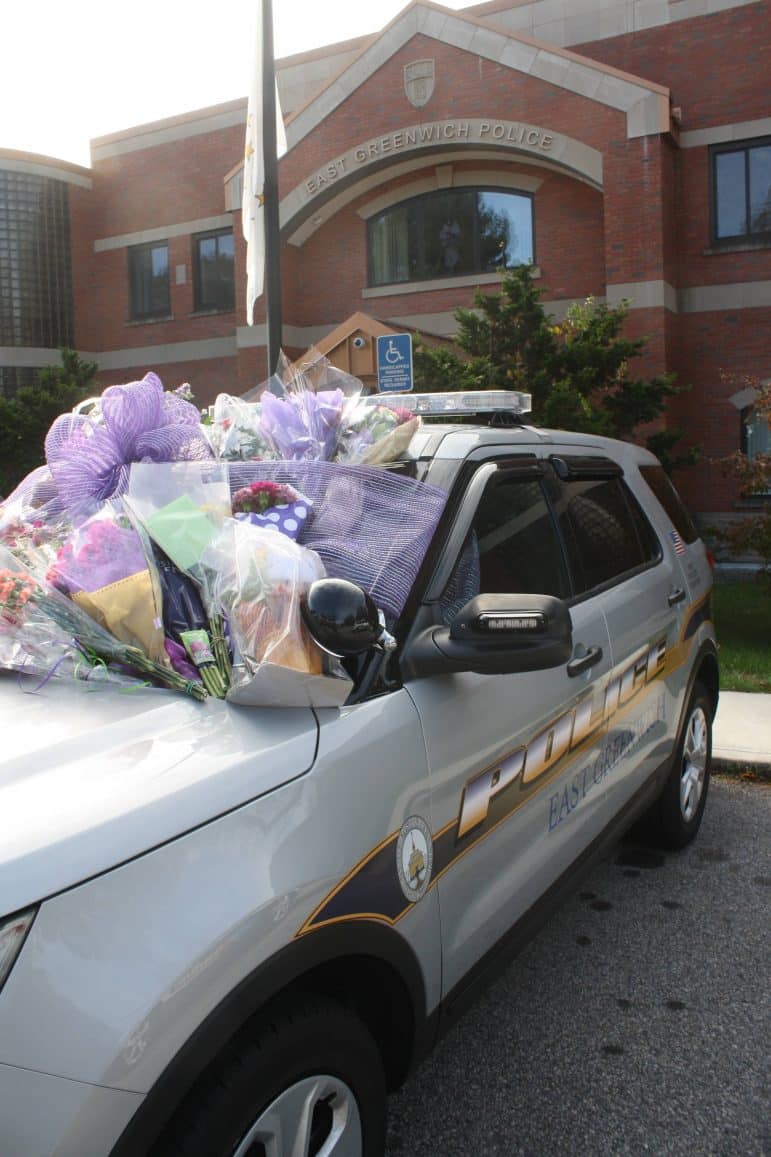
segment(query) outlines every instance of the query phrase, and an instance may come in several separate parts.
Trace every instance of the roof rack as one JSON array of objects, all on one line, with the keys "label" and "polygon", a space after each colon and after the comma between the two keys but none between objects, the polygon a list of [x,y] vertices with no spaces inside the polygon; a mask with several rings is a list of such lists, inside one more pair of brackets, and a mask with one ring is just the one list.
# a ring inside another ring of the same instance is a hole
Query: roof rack
[{"label": "roof rack", "polygon": [[364,399],[367,403],[401,409],[420,415],[450,417],[480,415],[506,414],[514,418],[530,413],[532,409],[532,398],[529,393],[507,390],[483,390],[479,391],[461,391],[418,394],[412,393],[398,394],[394,393],[369,395]]}]

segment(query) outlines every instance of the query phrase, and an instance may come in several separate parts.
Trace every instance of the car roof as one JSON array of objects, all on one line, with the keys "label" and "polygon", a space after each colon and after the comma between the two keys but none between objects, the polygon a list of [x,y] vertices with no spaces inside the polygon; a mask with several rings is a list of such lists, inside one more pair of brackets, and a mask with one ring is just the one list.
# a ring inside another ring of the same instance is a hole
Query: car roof
[{"label": "car roof", "polygon": [[546,446],[568,450],[588,450],[611,458],[622,466],[649,464],[657,464],[657,460],[651,452],[633,443],[586,433],[547,429],[525,424],[506,426],[425,422],[410,443],[408,454],[409,458],[462,460],[475,450],[490,447],[502,447],[525,451],[527,447]]}]

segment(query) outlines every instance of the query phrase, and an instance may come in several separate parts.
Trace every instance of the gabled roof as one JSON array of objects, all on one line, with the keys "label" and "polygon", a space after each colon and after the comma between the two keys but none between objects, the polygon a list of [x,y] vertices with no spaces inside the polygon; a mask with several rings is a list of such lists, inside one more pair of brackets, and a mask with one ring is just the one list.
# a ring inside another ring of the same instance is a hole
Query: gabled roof
[{"label": "gabled roof", "polygon": [[557,48],[520,33],[507,32],[480,18],[463,11],[453,11],[427,0],[413,0],[377,36],[368,41],[353,60],[287,120],[287,141],[290,149],[301,141],[347,99],[396,53],[418,34],[458,48],[626,113],[628,138],[669,131],[669,89],[561,48]]},{"label": "gabled roof", "polygon": [[389,326],[362,312],[357,311],[351,315],[312,347],[325,355],[347,339],[361,333],[371,338],[393,334],[398,332],[393,326]]}]

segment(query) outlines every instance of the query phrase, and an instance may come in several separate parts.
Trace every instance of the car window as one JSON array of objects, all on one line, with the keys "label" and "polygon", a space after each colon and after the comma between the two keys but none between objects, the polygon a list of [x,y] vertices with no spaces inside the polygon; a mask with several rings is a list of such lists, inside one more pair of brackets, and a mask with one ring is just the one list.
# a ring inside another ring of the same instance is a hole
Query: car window
[{"label": "car window", "polygon": [[699,536],[690,516],[673,484],[661,465],[645,465],[640,467],[640,473],[665,511],[684,542],[688,544],[695,542]]},{"label": "car window", "polygon": [[488,483],[476,512],[472,530],[442,600],[442,617],[446,623],[474,594],[509,593],[529,593],[546,594],[564,598],[569,594],[568,576],[555,524],[540,481],[507,475],[503,472],[493,476]]},{"label": "car window", "polygon": [[580,594],[606,584],[635,569],[656,560],[661,552],[658,541],[634,498],[619,478],[579,479],[563,483],[559,510],[559,519],[573,576],[575,593]]}]

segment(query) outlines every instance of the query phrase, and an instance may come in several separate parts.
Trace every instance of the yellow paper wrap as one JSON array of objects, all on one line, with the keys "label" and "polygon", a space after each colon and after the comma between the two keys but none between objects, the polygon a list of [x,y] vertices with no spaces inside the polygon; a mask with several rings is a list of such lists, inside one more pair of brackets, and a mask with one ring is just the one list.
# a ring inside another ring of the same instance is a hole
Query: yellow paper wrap
[{"label": "yellow paper wrap", "polygon": [[153,660],[168,667],[169,663],[164,646],[164,634],[162,626],[156,624],[154,592],[149,571],[145,570],[106,586],[94,592],[79,591],[73,595],[73,601],[87,612],[95,621],[108,630],[122,642],[139,647]]}]

